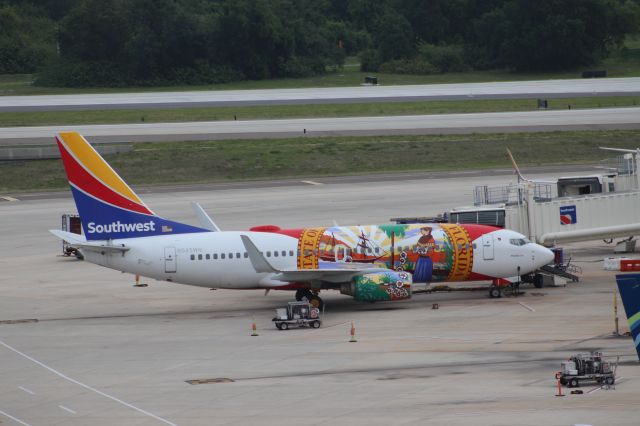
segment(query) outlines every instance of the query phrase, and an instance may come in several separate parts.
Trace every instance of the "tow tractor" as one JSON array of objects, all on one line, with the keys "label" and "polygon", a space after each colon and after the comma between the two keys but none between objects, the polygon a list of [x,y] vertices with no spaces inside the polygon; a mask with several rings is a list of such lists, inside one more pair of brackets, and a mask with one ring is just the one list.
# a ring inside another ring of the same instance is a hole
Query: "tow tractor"
[{"label": "tow tractor", "polygon": [[578,354],[573,356],[561,364],[562,370],[558,373],[561,384],[570,387],[579,387],[581,383],[588,382],[595,382],[599,384],[612,385],[615,383],[615,373],[618,362],[614,363],[603,360],[602,352],[592,352],[589,354]]},{"label": "tow tractor", "polygon": [[276,309],[276,317],[271,321],[275,322],[276,327],[281,330],[287,330],[290,326],[319,328],[321,324],[320,314],[320,310],[307,302],[289,302],[287,308],[280,308]]}]

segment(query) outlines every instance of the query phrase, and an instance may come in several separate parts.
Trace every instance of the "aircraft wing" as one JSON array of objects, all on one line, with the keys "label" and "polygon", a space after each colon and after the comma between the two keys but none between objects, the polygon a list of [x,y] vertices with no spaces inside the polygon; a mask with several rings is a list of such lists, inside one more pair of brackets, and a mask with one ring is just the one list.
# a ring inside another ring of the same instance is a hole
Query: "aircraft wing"
[{"label": "aircraft wing", "polygon": [[241,235],[241,238],[255,271],[259,273],[273,273],[272,279],[285,282],[320,281],[335,283],[349,282],[353,277],[370,272],[379,272],[385,268],[372,268],[370,264],[354,265],[347,269],[340,268],[326,269],[303,269],[283,270],[273,267],[266,258],[262,255],[258,249],[248,236]]},{"label": "aircraft wing", "polygon": [[130,248],[124,245],[109,245],[105,243],[97,242],[89,242],[81,235],[69,232],[58,230],[49,230],[52,234],[68,243],[73,247],[83,250],[102,252],[127,252]]}]

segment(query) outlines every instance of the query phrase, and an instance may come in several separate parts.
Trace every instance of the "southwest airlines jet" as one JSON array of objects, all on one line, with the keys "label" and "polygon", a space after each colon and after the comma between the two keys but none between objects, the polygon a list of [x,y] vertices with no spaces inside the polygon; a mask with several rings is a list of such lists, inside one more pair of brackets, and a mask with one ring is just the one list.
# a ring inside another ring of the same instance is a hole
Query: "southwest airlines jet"
[{"label": "southwest airlines jet", "polygon": [[73,196],[82,222],[83,236],[54,229],[50,232],[79,249],[87,261],[116,270],[161,280],[210,288],[295,290],[297,300],[307,299],[317,306],[323,305],[318,293],[322,290],[337,290],[360,301],[387,301],[411,298],[413,284],[446,281],[500,281],[529,273],[551,262],[554,256],[550,250],[530,242],[520,233],[482,225],[434,224],[342,226],[284,229],[274,226],[259,226],[246,231],[221,231],[200,207],[198,213],[202,226],[183,224],[160,217],[152,211],[78,132],[64,132],[56,137]]}]

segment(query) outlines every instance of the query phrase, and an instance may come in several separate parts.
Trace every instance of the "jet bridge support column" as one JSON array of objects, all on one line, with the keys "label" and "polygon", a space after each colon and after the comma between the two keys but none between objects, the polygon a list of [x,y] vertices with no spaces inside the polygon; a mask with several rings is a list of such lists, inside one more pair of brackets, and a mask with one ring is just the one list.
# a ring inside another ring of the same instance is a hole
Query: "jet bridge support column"
[{"label": "jet bridge support column", "polygon": [[525,188],[526,205],[527,213],[527,221],[528,239],[534,242],[537,242],[536,233],[536,228],[537,222],[535,216],[535,203],[534,196],[535,192],[534,185],[530,183],[528,183]]}]

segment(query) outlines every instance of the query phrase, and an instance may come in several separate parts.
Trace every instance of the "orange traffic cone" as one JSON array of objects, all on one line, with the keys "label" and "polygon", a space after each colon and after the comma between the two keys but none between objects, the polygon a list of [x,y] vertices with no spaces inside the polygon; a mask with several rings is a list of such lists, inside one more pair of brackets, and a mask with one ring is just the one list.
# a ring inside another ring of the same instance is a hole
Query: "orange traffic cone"
[{"label": "orange traffic cone", "polygon": [[357,342],[357,340],[355,334],[355,327],[353,321],[351,324],[350,334],[351,336],[349,342]]},{"label": "orange traffic cone", "polygon": [[255,318],[252,323],[252,331],[251,336],[259,336],[259,334],[257,332],[257,328],[255,320]]},{"label": "orange traffic cone", "polygon": [[561,372],[557,372],[556,374],[557,384],[557,394],[554,396],[559,397],[563,397],[564,395],[562,392],[562,387],[560,378],[562,374]]}]

